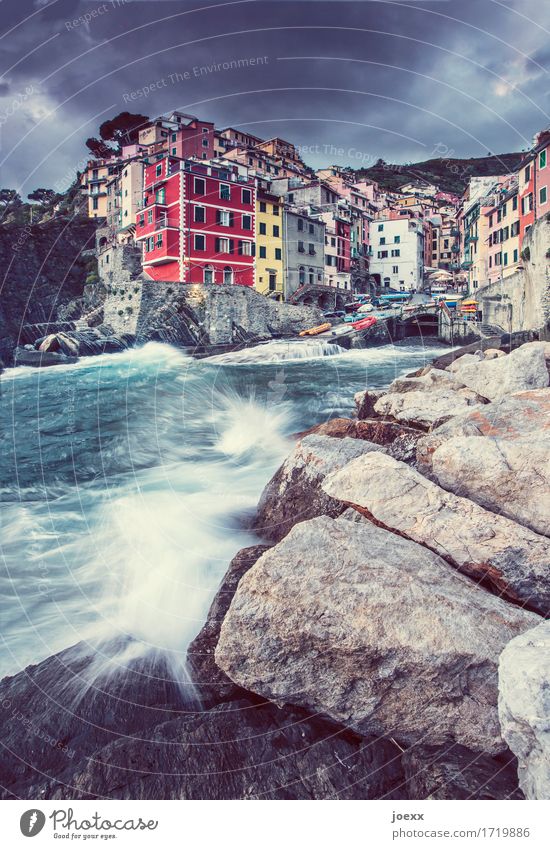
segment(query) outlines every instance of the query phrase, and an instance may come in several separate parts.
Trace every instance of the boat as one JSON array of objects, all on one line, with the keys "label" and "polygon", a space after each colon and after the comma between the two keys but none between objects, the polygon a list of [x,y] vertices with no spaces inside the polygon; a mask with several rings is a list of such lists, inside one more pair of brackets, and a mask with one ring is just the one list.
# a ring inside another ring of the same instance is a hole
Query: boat
[{"label": "boat", "polygon": [[352,323],[352,327],[356,330],[360,330],[367,329],[375,324],[377,321],[376,317],[372,316],[369,316]]},{"label": "boat", "polygon": [[331,329],[332,325],[328,322],[302,331],[299,334],[300,337],[309,336],[313,336],[327,331]]}]

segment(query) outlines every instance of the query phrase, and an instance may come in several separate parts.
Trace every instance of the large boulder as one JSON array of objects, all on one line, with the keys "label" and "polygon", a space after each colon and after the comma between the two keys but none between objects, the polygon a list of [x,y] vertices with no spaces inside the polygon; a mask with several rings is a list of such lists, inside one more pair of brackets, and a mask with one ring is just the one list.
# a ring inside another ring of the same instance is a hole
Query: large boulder
[{"label": "large boulder", "polygon": [[466,410],[427,435],[422,436],[417,445],[417,460],[421,469],[431,469],[431,459],[435,450],[443,443],[458,436],[492,437],[500,439],[511,440],[524,436],[532,438],[537,431],[550,432],[550,388],[545,388],[515,394],[484,406]]},{"label": "large boulder", "polygon": [[216,663],[239,685],[280,704],[289,703],[313,710],[362,733],[392,737],[404,744],[445,745],[455,743],[494,755],[507,749],[500,733],[497,711],[497,660],[506,642],[541,621],[538,616],[508,604],[479,587],[426,548],[373,525],[321,517],[296,525],[282,542],[265,553],[242,578],[222,626],[215,654]]},{"label": "large boulder", "polygon": [[329,496],[362,509],[377,523],[433,550],[454,566],[477,580],[487,582],[498,592],[545,615],[550,614],[550,540],[502,516],[489,512],[474,502],[450,493],[428,480],[411,467],[386,455],[371,453],[352,461],[342,469],[326,477],[321,486]]},{"label": "large boulder", "polygon": [[527,799],[550,799],[550,621],[545,621],[533,629],[513,639],[502,652],[499,665],[499,713],[503,736],[519,760],[519,783]]},{"label": "large boulder", "polygon": [[187,662],[193,682],[203,706],[208,706],[242,696],[244,692],[232,682],[214,662],[214,653],[223,619],[226,614],[241,578],[269,547],[264,545],[256,545],[240,550],[232,561],[211,604],[206,622],[199,633],[189,645],[187,653]]},{"label": "large boulder", "polygon": [[454,744],[446,747],[416,746],[407,749],[401,757],[406,777],[407,796],[411,799],[459,800],[518,799],[524,798],[518,787],[517,770],[517,761],[513,754],[508,751],[496,756],[471,751],[461,746]]},{"label": "large boulder", "polygon": [[299,441],[292,452],[265,488],[260,500],[253,527],[262,538],[276,542],[283,538],[296,523],[323,514],[336,516],[344,510],[344,506],[325,494],[321,487],[321,482],[327,474],[343,466],[352,459],[370,451],[384,451],[383,447],[363,440],[348,438],[338,438],[312,434]]},{"label": "large boulder", "polygon": [[69,357],[59,351],[44,351],[32,350],[22,347],[17,347],[14,352],[14,366],[46,367],[60,365],[69,365],[77,362],[77,357]]},{"label": "large boulder", "polygon": [[430,368],[420,375],[416,376],[409,376],[397,378],[391,383],[388,389],[388,393],[402,393],[414,391],[428,391],[441,389],[455,391],[465,388],[465,384],[445,370],[434,368]]},{"label": "large boulder", "polygon": [[375,411],[377,415],[390,417],[402,424],[427,430],[436,427],[452,418],[474,404],[479,406],[480,400],[476,393],[462,389],[454,390],[446,389],[427,390],[409,390],[405,392],[391,392],[381,397],[375,404]]},{"label": "large boulder", "polygon": [[497,400],[515,392],[548,387],[549,379],[544,350],[544,342],[532,342],[521,346],[507,356],[494,359],[463,363],[459,358],[453,365],[453,374],[467,386],[490,400]]},{"label": "large boulder", "polygon": [[372,418],[375,414],[375,404],[386,392],[386,390],[365,390],[355,394],[354,398],[356,411],[356,416],[359,420]]},{"label": "large boulder", "polygon": [[272,704],[259,704],[246,699],[221,704],[207,712],[184,716],[162,723],[146,734],[117,740],[76,765],[68,781],[64,783],[49,782],[42,791],[42,798],[71,800],[96,798],[169,800],[276,799],[297,800],[407,798],[398,748],[389,741],[360,738],[344,729],[322,722],[298,709],[280,709]]},{"label": "large boulder", "polygon": [[492,438],[466,437],[457,437],[442,444],[431,456],[431,469],[436,481],[444,488],[474,501],[492,511],[503,515],[541,534],[550,536],[550,432],[535,432],[530,436],[512,440]]},{"label": "large boulder", "polygon": [[318,425],[299,435],[300,439],[309,434],[327,435],[338,438],[348,437],[356,439],[362,439],[385,447],[388,454],[406,462],[416,461],[416,448],[418,440],[423,437],[423,433],[415,428],[411,428],[393,421],[376,418],[359,420],[343,418],[335,418]]}]

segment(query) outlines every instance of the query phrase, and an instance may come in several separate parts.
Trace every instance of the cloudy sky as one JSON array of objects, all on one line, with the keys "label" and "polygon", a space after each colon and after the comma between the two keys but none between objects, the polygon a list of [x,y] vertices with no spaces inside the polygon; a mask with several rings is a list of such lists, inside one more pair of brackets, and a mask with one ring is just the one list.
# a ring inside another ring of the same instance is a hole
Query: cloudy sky
[{"label": "cloudy sky", "polygon": [[[96,134],[99,123],[125,109],[153,116],[177,108],[215,121],[218,126],[236,125],[263,137],[279,135],[301,146],[305,160],[316,167],[328,164],[369,165],[380,157],[392,162],[420,161],[434,155],[477,156],[526,149],[536,131],[549,125],[550,13],[541,0],[410,0],[403,2],[328,0],[236,0],[232,2],[155,0],[5,0],[0,3],[2,78],[0,82],[0,184],[26,193],[39,186],[64,188],[86,157],[85,138]],[[225,69],[222,64],[239,62],[241,67]]]}]

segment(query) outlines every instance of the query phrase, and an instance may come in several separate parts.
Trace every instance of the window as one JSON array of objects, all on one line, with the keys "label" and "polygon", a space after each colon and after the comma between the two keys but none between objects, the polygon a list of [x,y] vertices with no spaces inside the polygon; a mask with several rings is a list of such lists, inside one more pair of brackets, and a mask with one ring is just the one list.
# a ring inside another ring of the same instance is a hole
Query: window
[{"label": "window", "polygon": [[93,209],[96,210],[98,209],[98,198],[93,198],[92,205]]},{"label": "window", "polygon": [[166,201],[165,194],[165,190],[166,189],[162,188],[156,191],[155,200],[158,204],[164,205]]},{"label": "window", "polygon": [[291,205],[294,201],[294,195],[293,193],[289,193],[288,196],[288,201]]},{"label": "window", "polygon": [[194,221],[200,223],[205,223],[205,207],[196,205],[194,207]]},{"label": "window", "polygon": [[200,251],[204,251],[206,247],[205,242],[205,236],[201,234],[194,234],[194,246],[195,250]]},{"label": "window", "polygon": [[305,275],[305,268],[302,266],[300,266],[299,271],[299,281],[300,285],[304,285],[306,280]]},{"label": "window", "polygon": [[269,291],[275,291],[276,289],[276,274],[274,273],[269,273]]},{"label": "window", "polygon": [[259,234],[262,235],[266,235],[267,229],[267,225],[263,222],[259,224]]},{"label": "window", "polygon": [[305,252],[304,242],[302,241],[298,241],[298,252],[303,253]]},{"label": "window", "polygon": [[507,212],[507,206],[505,202],[502,207],[502,217],[505,217]]},{"label": "window", "polygon": [[156,239],[156,246],[157,248],[162,247],[163,242],[162,233],[158,233]]},{"label": "window", "polygon": [[331,237],[331,246],[334,247],[336,246],[336,241],[335,237]]},{"label": "window", "polygon": [[223,283],[227,285],[232,285],[234,281],[233,278],[233,270],[229,267],[225,267],[223,271]]},{"label": "window", "polygon": [[279,248],[275,248],[275,259],[277,260],[281,260],[282,258],[282,250]]},{"label": "window", "polygon": [[242,192],[242,203],[248,205],[251,203],[251,191],[248,189],[243,189]]},{"label": "window", "polygon": [[231,191],[230,190],[230,184],[220,184],[219,193],[220,199],[225,200],[230,200]]},{"label": "window", "polygon": [[252,228],[252,219],[250,215],[243,215],[242,218],[242,229],[249,230],[253,229]]},{"label": "window", "polygon": [[280,233],[280,229],[278,225],[273,225],[273,236],[275,237],[279,237]]},{"label": "window", "polygon": [[158,177],[162,175],[162,163],[156,166],[156,176]]},{"label": "window", "polygon": [[394,238],[394,243],[400,243],[400,235],[396,235]]},{"label": "window", "polygon": [[204,147],[208,147],[209,145],[209,141],[207,138],[203,138],[202,141],[202,146]]},{"label": "window", "polygon": [[148,224],[151,224],[153,221],[153,211],[151,208],[149,211],[148,209],[147,218]]},{"label": "window", "polygon": [[518,199],[517,195],[515,195],[512,200],[512,208],[514,211],[517,210],[518,206]]},{"label": "window", "polygon": [[239,240],[238,245],[238,251],[239,255],[248,256],[252,256],[252,243],[248,241]]},{"label": "window", "polygon": [[524,180],[526,183],[529,182],[530,178],[530,165],[527,165],[524,172]]},{"label": "window", "polygon": [[146,241],[146,252],[150,252],[154,250],[154,237],[148,237]]},{"label": "window", "polygon": [[385,237],[381,237],[379,242],[380,244],[381,245],[385,245],[386,242]]},{"label": "window", "polygon": [[493,267],[492,266],[492,256],[489,256],[489,268]]},{"label": "window", "polygon": [[489,228],[492,228],[493,224],[493,217],[492,213],[489,217]]},{"label": "window", "polygon": [[513,254],[513,261],[515,264],[518,260],[518,249],[514,249]]},{"label": "window", "polygon": [[278,205],[273,204],[273,215],[275,216],[279,216],[279,209]]},{"label": "window", "polygon": [[507,265],[508,263],[508,255],[506,251],[504,254],[503,252],[503,259],[502,261],[503,265]]},{"label": "window", "polygon": [[232,240],[225,238],[216,238],[216,248],[215,246],[216,253],[228,253],[232,252],[231,247]]},{"label": "window", "polygon": [[311,222],[309,225],[309,232],[310,234],[314,234],[315,231],[314,226]]},{"label": "window", "polygon": [[140,227],[143,227],[145,224],[145,217],[142,213],[139,217],[139,221],[138,223]]},{"label": "window", "polygon": [[547,151],[546,149],[542,151],[541,151],[539,155],[539,168],[541,169],[545,167],[546,167],[547,157]]},{"label": "window", "polygon": [[315,255],[316,251],[315,252],[315,247],[313,243],[309,243],[308,247],[308,251],[309,255]]},{"label": "window", "polygon": [[539,201],[541,205],[546,203],[547,201],[547,187],[545,186],[540,188],[539,193]]},{"label": "window", "polygon": [[205,195],[205,180],[201,178],[194,178],[194,193],[198,195]]},{"label": "window", "polygon": [[387,258],[388,256],[388,251],[386,250],[384,251],[378,251],[377,257],[378,259]]},{"label": "window", "polygon": [[399,267],[395,265],[393,266],[392,267],[392,272],[393,274],[397,274],[399,271]]},{"label": "window", "polygon": [[310,267],[308,276],[309,284],[312,285],[315,283],[315,277],[314,270],[311,268]]},{"label": "window", "polygon": [[304,229],[304,223],[303,219],[299,218],[297,222],[297,228],[299,231],[303,231]]},{"label": "window", "polygon": [[266,257],[266,247],[264,246],[260,246],[259,249],[259,257],[265,259]]},{"label": "window", "polygon": [[172,142],[176,142],[177,138],[177,133],[175,132],[173,132],[171,136],[171,140]]},{"label": "window", "polygon": [[382,224],[378,224],[378,232],[382,232],[384,228],[384,225]]},{"label": "window", "polygon": [[202,129],[202,133],[208,133],[208,128],[204,127]]},{"label": "window", "polygon": [[213,270],[211,266],[205,266],[204,270],[203,275],[204,284],[208,285],[214,283],[214,277]]},{"label": "window", "polygon": [[267,210],[267,206],[265,202],[260,202],[259,207],[260,212],[265,213]]},{"label": "window", "polygon": [[216,210],[216,218],[217,224],[226,227],[232,227],[234,224],[234,213],[227,210]]},{"label": "window", "polygon": [[394,257],[399,257],[400,255],[400,249],[393,249],[391,252],[391,256]]}]

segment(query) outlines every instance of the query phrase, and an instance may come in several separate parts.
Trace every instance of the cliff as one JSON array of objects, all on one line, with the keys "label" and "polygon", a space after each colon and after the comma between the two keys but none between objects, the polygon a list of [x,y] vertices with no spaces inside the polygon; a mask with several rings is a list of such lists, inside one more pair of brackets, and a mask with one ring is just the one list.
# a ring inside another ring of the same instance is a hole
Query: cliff
[{"label": "cliff", "polygon": [[2,281],[0,285],[0,358],[7,364],[11,363],[13,351],[17,345],[32,341],[42,333],[29,330],[28,325],[50,325],[59,321],[58,309],[61,305],[70,300],[81,296],[89,273],[95,265],[94,257],[83,253],[94,248],[95,236],[95,223],[87,218],[77,217],[73,218],[57,218],[38,225],[25,225],[3,224],[0,228],[0,259],[3,270]]}]

